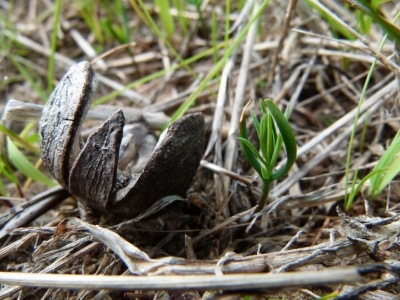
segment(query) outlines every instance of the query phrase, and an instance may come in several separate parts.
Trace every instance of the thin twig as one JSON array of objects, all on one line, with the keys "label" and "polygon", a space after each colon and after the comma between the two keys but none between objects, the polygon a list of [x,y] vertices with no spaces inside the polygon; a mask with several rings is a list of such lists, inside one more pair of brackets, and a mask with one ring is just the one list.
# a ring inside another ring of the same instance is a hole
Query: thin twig
[{"label": "thin twig", "polygon": [[279,56],[281,55],[281,51],[283,47],[284,42],[287,36],[290,26],[290,22],[294,13],[297,1],[298,0],[290,0],[287,6],[286,12],[285,13],[283,26],[281,35],[271,64],[270,71],[268,75],[268,81],[272,83],[275,72],[275,68],[279,60]]}]

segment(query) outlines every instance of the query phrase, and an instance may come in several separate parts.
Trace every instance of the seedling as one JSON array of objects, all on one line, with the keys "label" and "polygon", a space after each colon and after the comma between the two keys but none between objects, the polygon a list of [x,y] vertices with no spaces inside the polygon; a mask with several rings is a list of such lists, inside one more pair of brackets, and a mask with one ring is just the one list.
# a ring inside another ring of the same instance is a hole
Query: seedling
[{"label": "seedling", "polygon": [[[294,134],[288,122],[289,110],[288,108],[284,115],[270,99],[260,101],[262,116],[260,122],[257,118],[254,112],[250,111],[253,122],[257,132],[260,146],[260,150],[256,149],[249,140],[247,134],[245,113],[252,100],[247,103],[242,112],[240,120],[240,137],[237,138],[241,143],[245,155],[247,159],[259,175],[263,183],[261,198],[260,196],[258,210],[261,210],[265,205],[269,194],[271,182],[280,178],[286,174],[295,162],[297,155],[297,146]],[[277,170],[275,170],[280,151],[284,143],[286,154],[286,164]]]}]

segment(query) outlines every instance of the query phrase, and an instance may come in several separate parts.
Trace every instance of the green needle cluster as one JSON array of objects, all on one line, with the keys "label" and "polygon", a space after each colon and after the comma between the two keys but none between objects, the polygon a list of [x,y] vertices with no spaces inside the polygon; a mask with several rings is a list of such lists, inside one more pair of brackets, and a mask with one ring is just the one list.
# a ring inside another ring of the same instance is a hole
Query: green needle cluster
[{"label": "green needle cluster", "polygon": [[[287,109],[284,115],[274,103],[269,99],[260,101],[262,116],[260,121],[256,116],[252,110],[251,115],[259,140],[260,148],[258,151],[249,140],[247,135],[246,120],[245,113],[252,100],[250,100],[246,105],[242,112],[240,120],[240,130],[238,139],[241,143],[245,155],[247,159],[259,175],[263,183],[262,194],[259,203],[258,211],[264,207],[269,194],[270,186],[271,182],[280,178],[286,174],[295,162],[297,155],[297,147],[294,134],[288,122],[289,110]],[[279,155],[283,146],[284,145],[286,153],[286,164],[277,170],[275,170]]]}]

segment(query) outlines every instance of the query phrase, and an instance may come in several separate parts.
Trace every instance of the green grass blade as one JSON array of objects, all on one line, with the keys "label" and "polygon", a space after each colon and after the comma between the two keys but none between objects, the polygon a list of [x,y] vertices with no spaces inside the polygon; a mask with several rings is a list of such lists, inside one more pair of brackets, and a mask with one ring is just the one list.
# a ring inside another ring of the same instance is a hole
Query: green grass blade
[{"label": "green grass blade", "polygon": [[40,182],[48,186],[48,187],[52,187],[56,185],[53,181],[36,168],[22,153],[16,146],[10,138],[7,138],[7,150],[9,155],[9,159],[12,164],[22,173],[26,176],[38,182]]},{"label": "green grass blade", "polygon": [[7,56],[13,64],[18,70],[19,72],[24,78],[32,87],[43,101],[45,103],[48,97],[47,92],[43,90],[33,77],[31,75],[32,72],[28,70],[22,65],[17,61],[14,59],[12,55]]},{"label": "green grass blade", "polygon": [[217,47],[216,47],[218,43],[217,42],[218,37],[217,30],[217,16],[215,12],[212,12],[212,16],[211,35],[211,39],[212,47],[214,50],[213,58],[214,62],[214,65],[218,60],[218,52]]},{"label": "green grass blade", "polygon": [[[33,122],[30,122],[24,127],[19,135],[22,139],[27,139],[28,135],[33,131],[35,131],[35,133],[33,133],[33,135],[37,135],[37,130],[36,132],[35,127],[37,126],[37,123]],[[34,142],[38,142],[39,141],[38,139]],[[32,136],[32,134],[30,135]]]},{"label": "green grass blade", "polygon": [[159,12],[161,24],[168,39],[170,39],[174,33],[175,29],[174,21],[171,14],[170,13],[170,8],[169,1],[167,0],[154,0],[155,5],[159,8]]},{"label": "green grass blade", "polygon": [[382,156],[374,168],[373,171],[385,169],[387,170],[385,172],[381,172],[377,174],[370,179],[371,183],[369,190],[369,195],[373,198],[377,196],[390,182],[400,171],[400,156],[399,158],[400,150],[400,130],[396,135],[393,141],[389,147]]},{"label": "green grass blade", "polygon": [[231,2],[232,1],[228,0],[226,1],[225,2],[225,17],[224,40],[226,44],[227,45],[228,45],[227,43],[229,39],[230,21],[231,6]]},{"label": "green grass blade", "polygon": [[18,182],[18,180],[13,171],[7,160],[1,155],[0,156],[0,174],[4,175],[8,180],[15,184],[19,183]]},{"label": "green grass blade", "polygon": [[159,29],[152,17],[145,6],[143,2],[143,0],[138,0],[139,3],[150,27],[157,36],[159,38],[164,42],[166,46],[173,55],[175,59],[177,59],[182,66],[191,74],[193,78],[197,78],[197,73],[189,66],[181,56],[175,49],[169,41]]},{"label": "green grass blade", "polygon": [[176,8],[178,12],[178,21],[184,37],[186,37],[188,34],[188,23],[185,17],[183,12],[184,12],[186,0],[173,0],[173,3]]},{"label": "green grass blade", "polygon": [[0,194],[4,196],[7,196],[7,192],[4,185],[4,184],[2,180],[0,176]]},{"label": "green grass blade", "polygon": [[325,19],[329,25],[331,33],[336,37],[343,35],[346,39],[351,40],[355,40],[355,37],[344,28],[343,27],[339,22],[327,13],[325,12],[319,7],[310,0],[305,0],[306,3],[311,7],[317,11],[319,15]]},{"label": "green grass blade", "polygon": [[114,39],[120,42],[120,43],[124,43],[122,35],[122,33],[118,27],[114,27],[110,20],[106,19],[107,20],[102,20],[101,25],[101,27],[106,29],[105,32],[108,31]]},{"label": "green grass blade", "polygon": [[396,26],[397,25],[391,23],[380,14],[378,13],[376,8],[372,7],[369,1],[363,0],[355,0],[355,1],[358,5],[355,7],[364,13],[370,16],[375,22],[379,24],[392,40],[399,42],[400,40],[400,28]]},{"label": "green grass blade", "polygon": [[244,27],[237,38],[232,44],[231,46],[226,49],[223,56],[201,82],[194,92],[190,95],[186,101],[180,106],[171,118],[171,122],[172,122],[181,117],[187,110],[187,109],[193,105],[196,99],[200,94],[207,86],[210,80],[211,80],[221,71],[223,67],[226,63],[229,58],[238,47],[246,36],[248,31],[253,23],[259,18],[261,14],[267,6],[270,0],[264,0],[260,5],[258,10],[254,15]]},{"label": "green grass blade", "polygon": [[[381,182],[379,186],[376,191],[373,191],[372,195],[372,199],[373,198],[379,195],[383,190],[385,188],[390,184],[396,175],[400,173],[400,157],[395,157],[390,168],[385,172],[383,172],[383,174]],[[377,178],[380,175],[376,175]]]},{"label": "green grass blade", "polygon": [[[149,82],[155,79],[163,76],[167,73],[178,69],[183,66],[180,64],[176,64],[168,69],[164,69],[160,70],[140,79],[125,85],[123,89],[114,91],[92,102],[92,106],[96,106],[104,103],[120,95],[127,90],[136,88],[136,87]],[[208,56],[212,55],[214,49],[208,49],[200,53],[185,60],[185,64],[190,64]],[[222,43],[217,46],[221,48],[225,47],[225,43]],[[166,129],[167,125],[163,128]]]},{"label": "green grass blade", "polygon": [[381,173],[387,171],[384,169],[379,169],[375,170],[375,169],[370,173],[368,174],[359,182],[355,188],[352,188],[352,190],[346,203],[345,209],[348,210],[351,208],[352,204],[354,201],[354,199],[363,186],[367,180],[372,178],[373,177],[378,175]]},{"label": "green grass blade", "polygon": [[16,134],[12,131],[5,127],[4,125],[0,124],[0,132],[4,133],[5,134],[14,141],[16,142],[25,148],[31,151],[36,155],[39,156],[40,152],[39,148],[38,148]]},{"label": "green grass blade", "polygon": [[53,89],[54,69],[54,56],[56,51],[58,27],[61,13],[62,0],[56,0],[55,5],[53,28],[51,42],[51,53],[49,59],[48,73],[47,84],[47,89],[49,95]]},{"label": "green grass blade", "polygon": [[87,26],[89,27],[91,32],[95,35],[96,40],[101,44],[103,44],[105,39],[105,36],[102,31],[102,26],[100,25],[101,21],[95,16],[94,6],[95,8],[94,0],[87,0],[83,1],[79,0],[74,0],[74,2]]},{"label": "green grass blade", "polygon": [[[345,178],[345,195],[344,197],[345,207],[350,207],[347,205],[348,199],[347,189],[349,180],[350,173],[350,169],[351,155],[353,147],[353,143],[357,128],[356,124],[357,125],[362,105],[364,101],[368,86],[371,79],[377,63],[377,59],[374,59],[373,63],[372,63],[367,76],[364,83],[357,108],[357,111],[354,119],[352,133],[351,131],[349,143],[347,151],[346,163]],[[386,42],[388,36],[386,33],[378,47],[378,51],[381,51],[383,47]],[[371,193],[372,192],[378,189],[379,183],[378,185],[376,181],[371,183],[375,186],[370,189]],[[393,22],[397,22],[397,21],[400,16],[400,12],[395,17]],[[380,179],[376,179],[377,181]]]},{"label": "green grass blade", "polygon": [[368,34],[372,26],[372,18],[369,16],[360,11],[356,11],[357,23],[357,27],[359,30],[361,34]]},{"label": "green grass blade", "polygon": [[122,30],[121,28],[123,39],[123,43],[129,43],[130,41],[129,25],[129,21],[127,13],[127,9],[126,9],[125,5],[121,5],[122,24]]},{"label": "green grass blade", "polygon": [[146,26],[147,27],[151,28],[151,25],[146,16],[143,12],[141,8],[140,7],[140,3],[137,2],[140,0],[129,0],[129,2],[136,14]]}]

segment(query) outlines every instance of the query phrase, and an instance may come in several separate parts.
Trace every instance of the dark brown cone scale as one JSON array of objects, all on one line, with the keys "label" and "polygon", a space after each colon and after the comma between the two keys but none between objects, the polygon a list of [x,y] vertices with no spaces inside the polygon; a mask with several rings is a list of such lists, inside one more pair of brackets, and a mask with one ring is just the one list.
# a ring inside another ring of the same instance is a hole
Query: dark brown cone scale
[{"label": "dark brown cone scale", "polygon": [[154,152],[134,187],[130,190],[124,198],[117,202],[112,203],[109,208],[113,213],[130,217],[132,217],[132,212],[138,214],[148,208],[158,200],[166,196],[173,195],[177,195],[185,197],[198,168],[203,153],[204,145],[204,118],[202,113],[195,113],[183,117],[170,125],[164,139]]}]

